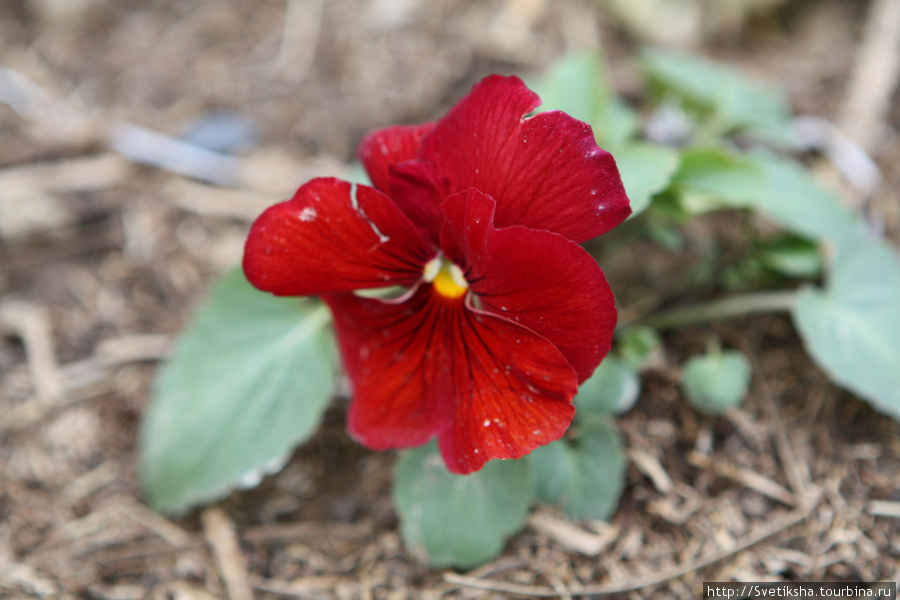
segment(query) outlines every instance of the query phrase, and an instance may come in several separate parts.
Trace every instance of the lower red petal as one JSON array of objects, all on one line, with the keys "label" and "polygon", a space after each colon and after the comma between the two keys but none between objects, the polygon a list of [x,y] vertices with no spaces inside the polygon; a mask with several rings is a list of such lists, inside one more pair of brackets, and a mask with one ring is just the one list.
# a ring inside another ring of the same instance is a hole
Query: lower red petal
[{"label": "lower red petal", "polygon": [[575,413],[571,401],[578,387],[576,374],[554,344],[525,327],[466,306],[464,298],[448,299],[435,292],[430,285],[424,285],[403,303],[390,303],[348,295],[330,296],[341,351],[355,390],[347,419],[350,433],[362,444],[374,449],[402,448],[420,445],[436,435],[449,471],[462,474],[478,470],[490,459],[519,457],[562,436]]}]

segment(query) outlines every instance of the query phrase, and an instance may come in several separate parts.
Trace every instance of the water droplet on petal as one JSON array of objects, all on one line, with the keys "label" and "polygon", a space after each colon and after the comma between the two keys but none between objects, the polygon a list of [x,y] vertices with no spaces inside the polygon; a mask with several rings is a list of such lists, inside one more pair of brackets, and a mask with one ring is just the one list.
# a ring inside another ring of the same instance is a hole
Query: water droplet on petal
[{"label": "water droplet on petal", "polygon": [[299,214],[299,219],[304,222],[310,222],[315,221],[318,216],[316,209],[310,206],[306,206]]}]

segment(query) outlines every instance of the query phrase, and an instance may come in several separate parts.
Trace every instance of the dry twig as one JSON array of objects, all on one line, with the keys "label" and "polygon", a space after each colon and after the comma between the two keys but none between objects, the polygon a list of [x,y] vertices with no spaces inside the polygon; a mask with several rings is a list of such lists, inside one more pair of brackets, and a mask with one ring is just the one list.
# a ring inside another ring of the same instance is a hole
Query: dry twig
[{"label": "dry twig", "polygon": [[211,548],[215,562],[225,584],[230,600],[253,600],[254,596],[253,590],[249,580],[249,574],[243,554],[240,548],[236,529],[234,524],[221,507],[214,506],[204,510],[201,516],[204,527],[204,533]]},{"label": "dry twig", "polygon": [[867,150],[872,150],[890,106],[891,96],[900,72],[900,0],[873,0],[867,21],[864,40],[858,49],[839,125],[841,129]]},{"label": "dry twig", "polygon": [[0,305],[0,324],[19,335],[25,347],[30,371],[37,399],[44,406],[53,405],[63,397],[63,386],[58,365],[48,316],[43,309],[31,304],[9,300]]}]

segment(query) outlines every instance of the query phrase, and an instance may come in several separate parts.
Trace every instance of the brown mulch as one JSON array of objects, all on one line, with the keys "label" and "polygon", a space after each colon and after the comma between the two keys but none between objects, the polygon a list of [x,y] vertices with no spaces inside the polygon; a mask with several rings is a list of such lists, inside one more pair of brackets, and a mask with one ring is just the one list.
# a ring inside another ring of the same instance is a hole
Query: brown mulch
[{"label": "brown mulch", "polygon": [[[11,0],[0,3],[0,66],[31,81],[25,99],[0,96],[0,535],[0,598],[204,600],[210,598],[505,598],[516,594],[570,598],[574,592],[635,598],[698,598],[703,580],[870,581],[900,579],[900,426],[834,386],[810,363],[786,317],[766,316],[666,334],[666,353],[645,376],[639,404],[620,419],[629,455],[626,492],[611,522],[574,523],[541,506],[498,559],[470,573],[429,569],[402,546],[390,500],[392,456],[358,449],[344,434],[341,405],[329,410],[324,427],[276,476],[180,520],[165,519],[142,505],[135,464],[136,432],[158,362],[215,275],[238,263],[244,234],[255,213],[313,175],[341,173],[360,136],[374,126],[436,118],[478,78],[491,72],[535,74],[564,50],[600,44],[611,59],[615,83],[632,98],[641,95],[629,59],[639,44],[593,0],[269,0],[251,3],[234,0]],[[734,27],[702,30],[693,46],[785,85],[797,110],[838,121],[852,81],[855,51],[866,38],[867,1],[787,0]],[[204,183],[162,169],[134,164],[110,149],[109,134],[122,121],[175,136],[207,112],[227,109],[252,117],[258,133],[231,188]],[[742,407],[721,418],[699,416],[679,396],[677,366],[685,355],[699,351],[711,330],[756,361],[752,392]],[[899,102],[881,116],[890,133],[869,147],[886,177],[873,208],[890,234],[900,231],[896,194],[900,177]],[[633,277],[626,265],[608,272],[615,290]]]}]

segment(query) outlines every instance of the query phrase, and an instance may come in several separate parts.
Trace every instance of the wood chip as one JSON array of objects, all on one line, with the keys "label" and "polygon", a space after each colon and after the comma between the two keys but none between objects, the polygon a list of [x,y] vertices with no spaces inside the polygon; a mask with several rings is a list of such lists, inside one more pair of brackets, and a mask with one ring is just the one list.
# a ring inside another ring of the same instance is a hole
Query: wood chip
[{"label": "wood chip", "polygon": [[119,510],[127,517],[145,527],[173,546],[190,546],[195,542],[194,537],[176,524],[129,497],[119,504]]},{"label": "wood chip", "polygon": [[20,336],[25,346],[29,368],[38,401],[45,405],[55,404],[63,397],[63,386],[55,352],[49,319],[44,309],[35,305],[8,299],[0,305],[0,322],[4,327]]},{"label": "wood chip", "polygon": [[204,510],[201,515],[205,536],[211,548],[214,559],[226,588],[230,600],[254,600],[254,593],[249,581],[249,575],[244,556],[240,548],[237,532],[234,524],[222,508],[214,505]]},{"label": "wood chip", "polygon": [[867,512],[875,516],[896,518],[900,518],[900,502],[894,501],[876,500],[872,500],[867,507]]},{"label": "wood chip", "polygon": [[39,191],[44,192],[85,191],[106,189],[125,181],[129,172],[129,165],[123,158],[111,153],[107,153],[94,156],[17,166],[0,170],[0,199],[11,197],[24,193]]},{"label": "wood chip", "polygon": [[650,479],[654,486],[660,493],[665,495],[670,493],[673,488],[673,482],[657,459],[647,452],[639,448],[633,448],[628,451],[628,456],[638,469],[640,471]]},{"label": "wood chip", "polygon": [[840,128],[869,151],[877,141],[888,111],[891,107],[891,97],[900,73],[900,0],[874,0],[869,10],[863,42],[857,51],[840,122]]},{"label": "wood chip", "polygon": [[150,360],[158,360],[165,357],[168,353],[171,337],[163,334],[145,334],[141,335],[125,335],[101,341],[97,346],[96,353],[105,365],[114,366],[126,363]]},{"label": "wood chip", "polygon": [[344,581],[339,577],[335,576],[312,576],[310,577],[305,577],[292,581],[283,581],[268,579],[264,579],[256,583],[255,587],[260,591],[277,594],[284,596],[306,597],[307,593],[322,590],[332,590]]},{"label": "wood chip", "polygon": [[76,479],[63,489],[61,496],[67,498],[70,503],[74,503],[86,497],[95,491],[115,481],[119,476],[119,467],[118,463],[112,460],[108,460],[99,466]]},{"label": "wood chip", "polygon": [[619,536],[619,527],[609,526],[605,532],[599,534],[583,529],[568,521],[556,517],[544,511],[539,511],[530,516],[529,525],[537,531],[546,535],[565,548],[575,551],[587,556],[596,556]]},{"label": "wood chip", "polygon": [[735,467],[726,463],[716,466],[716,472],[721,475],[737,482],[768,497],[779,501],[790,506],[796,506],[798,503],[796,497],[785,488],[768,478],[758,473],[745,469]]}]

